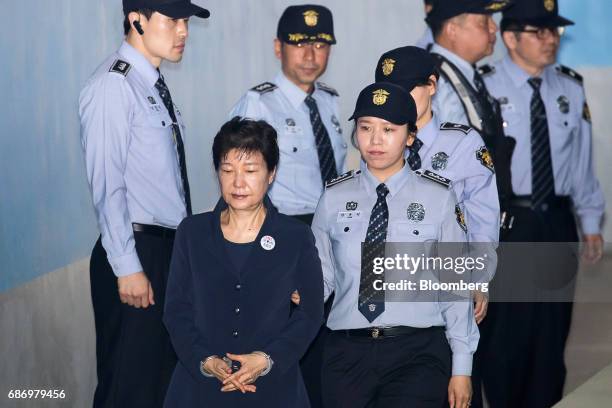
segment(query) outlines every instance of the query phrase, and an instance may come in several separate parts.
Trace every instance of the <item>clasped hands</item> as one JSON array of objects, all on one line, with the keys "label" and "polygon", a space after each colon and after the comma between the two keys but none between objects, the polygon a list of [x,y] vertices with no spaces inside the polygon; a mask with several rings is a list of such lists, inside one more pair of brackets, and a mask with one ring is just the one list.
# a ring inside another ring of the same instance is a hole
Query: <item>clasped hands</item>
[{"label": "clasped hands", "polygon": [[239,370],[232,374],[232,370],[227,361],[221,358],[217,357],[209,359],[204,365],[204,369],[219,380],[222,384],[221,392],[226,392],[239,391],[243,393],[250,392],[256,392],[256,387],[254,383],[268,367],[268,359],[261,354],[254,353],[238,355],[230,353],[226,354],[227,359],[240,362],[241,366]]}]

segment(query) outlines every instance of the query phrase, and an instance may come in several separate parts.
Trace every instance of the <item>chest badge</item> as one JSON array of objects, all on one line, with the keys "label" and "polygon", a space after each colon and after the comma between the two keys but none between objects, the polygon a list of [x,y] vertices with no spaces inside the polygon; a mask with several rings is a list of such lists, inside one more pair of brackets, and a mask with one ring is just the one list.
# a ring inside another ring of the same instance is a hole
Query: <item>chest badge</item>
[{"label": "chest badge", "polygon": [[261,238],[260,243],[261,247],[265,250],[267,251],[271,251],[275,246],[275,240],[273,237],[266,235]]},{"label": "chest badge", "polygon": [[443,170],[446,169],[449,157],[445,152],[439,152],[432,156],[431,160],[432,168],[437,171]]},{"label": "chest badge", "polygon": [[346,203],[346,210],[349,211],[353,211],[357,210],[358,206],[358,204],[359,203],[350,201]]},{"label": "chest badge", "polygon": [[147,99],[151,105],[156,105],[157,103],[153,97],[152,96],[148,96]]},{"label": "chest badge", "polygon": [[291,118],[287,118],[286,121],[285,120],[287,126],[291,127],[295,127],[296,125],[296,124],[295,120]]},{"label": "chest badge", "polygon": [[425,210],[422,204],[418,203],[412,203],[408,206],[407,211],[407,218],[412,221],[415,222],[422,222],[425,216]]},{"label": "chest badge", "polygon": [[566,96],[562,95],[557,100],[557,105],[559,109],[559,111],[563,113],[564,114],[568,114],[570,110],[570,102],[568,98]]}]

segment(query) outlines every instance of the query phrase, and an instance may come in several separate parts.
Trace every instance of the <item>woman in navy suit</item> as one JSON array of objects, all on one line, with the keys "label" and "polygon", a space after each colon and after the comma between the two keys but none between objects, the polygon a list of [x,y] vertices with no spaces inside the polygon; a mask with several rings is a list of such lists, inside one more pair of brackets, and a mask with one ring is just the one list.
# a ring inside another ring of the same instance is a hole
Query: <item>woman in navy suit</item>
[{"label": "woman in navy suit", "polygon": [[[266,194],[273,180],[279,157],[275,130],[265,122],[235,118],[223,126],[215,138],[213,146],[213,161],[218,176],[222,197],[213,211],[193,216],[184,220],[177,229],[166,298],[164,319],[179,359],[166,396],[165,407],[310,407],[301,375],[298,362],[321,325],[323,317],[323,288],[321,267],[311,230],[307,225],[277,212]],[[299,307],[291,306],[290,297],[296,288],[303,297]]]}]

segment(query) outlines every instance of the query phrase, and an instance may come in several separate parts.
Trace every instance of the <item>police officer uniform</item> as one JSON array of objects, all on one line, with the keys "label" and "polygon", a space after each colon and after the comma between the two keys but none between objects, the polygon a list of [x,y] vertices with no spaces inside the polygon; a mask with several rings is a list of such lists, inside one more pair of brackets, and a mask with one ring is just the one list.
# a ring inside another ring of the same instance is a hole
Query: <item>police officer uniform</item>
[{"label": "police officer uniform", "polygon": [[[105,60],[88,80],[80,95],[79,108],[82,142],[88,179],[101,236],[94,247],[90,261],[91,285],[96,330],[97,368],[98,382],[93,406],[161,407],[176,358],[161,319],[168,271],[175,228],[191,210],[183,141],[185,127],[181,112],[172,105],[170,93],[158,70],[136,49],[124,41],[119,49]],[[117,278],[143,271],[153,287],[155,304],[145,309],[138,309],[121,303],[117,287]],[[144,6],[174,18],[193,16],[209,17],[208,11],[185,1],[171,3],[156,1],[135,2],[123,1],[125,15]]]},{"label": "police officer uniform", "polygon": [[[474,320],[472,302],[464,301],[447,303],[425,302],[388,302],[384,293],[364,298],[370,271],[362,266],[370,250],[364,250],[365,257],[360,257],[362,242],[367,249],[376,240],[399,242],[423,242],[428,240],[466,242],[465,226],[456,212],[456,199],[449,187],[450,181],[429,171],[414,173],[406,163],[403,168],[383,183],[376,179],[365,165],[361,171],[351,171],[328,184],[315,213],[312,227],[324,274],[324,291],[326,298],[332,291],[336,294],[327,325],[332,331],[325,348],[323,371],[323,398],[325,406],[358,408],[367,406],[392,407],[440,407],[446,399],[451,369],[453,375],[470,375],[473,354],[478,341],[478,329]],[[410,95],[397,85],[386,83],[374,83],[360,93],[353,118],[372,116],[382,118],[396,124],[416,123],[416,108]]]},{"label": "police officer uniform", "polygon": [[[274,183],[269,192],[270,198],[281,213],[298,217],[310,223],[313,214],[324,187],[322,176],[320,142],[318,133],[325,132],[333,150],[333,155],[335,162],[335,176],[343,172],[347,147],[339,120],[338,95],[337,91],[321,82],[315,83],[313,92],[309,95],[288,79],[281,70],[271,82],[266,82],[256,86],[247,92],[232,109],[230,116],[238,116],[264,120],[277,130],[280,153],[280,159]],[[288,7],[280,18],[278,29],[278,39],[285,43],[294,44],[311,42],[336,43],[331,12],[323,6],[306,5]],[[308,102],[308,98],[313,98],[318,109],[319,123],[313,122],[312,109]]]},{"label": "police officer uniform", "polygon": [[[510,179],[510,162],[513,146],[513,139],[504,136],[503,129],[503,122],[498,104],[489,94],[478,72],[473,65],[451,51],[436,43],[431,48],[432,54],[437,58],[441,75],[438,85],[436,94],[433,99],[433,109],[439,120],[468,125],[480,133],[495,165],[500,203],[503,219],[507,219],[507,201],[512,195]],[[431,25],[440,24],[451,18],[464,13],[489,14],[504,10],[512,4],[506,0],[438,0],[426,20]]]},{"label": "police officer uniform", "polygon": [[[498,195],[494,165],[489,152],[478,132],[468,126],[449,122],[440,123],[435,113],[433,118],[417,132],[419,150],[411,153],[414,143],[407,152],[407,159],[413,154],[418,156],[418,167],[413,165],[413,170],[419,169],[432,171],[452,181],[452,187],[461,206],[465,210],[466,222],[469,227],[468,240],[478,246],[486,245],[478,251],[486,251],[488,258],[487,273],[477,277],[484,281],[490,281],[495,273],[496,259],[495,249],[499,238],[499,223],[500,213]],[[387,81],[401,86],[410,92],[414,87],[424,84],[436,71],[436,60],[426,51],[416,47],[407,46],[395,49],[385,53],[380,57],[375,73],[376,81]]]},{"label": "police officer uniform", "polygon": [[[581,75],[563,65],[549,65],[534,79],[508,56],[490,66],[483,67],[483,77],[490,92],[500,102],[506,126],[506,134],[516,138],[516,148],[512,160],[512,186],[517,196],[510,203],[515,226],[507,232],[507,241],[530,242],[579,242],[573,208],[584,234],[600,234],[605,205],[602,191],[593,170],[591,120]],[[550,407],[561,399],[565,377],[564,350],[570,327],[572,303],[524,303],[496,303],[491,305],[488,324],[492,327],[483,338],[486,352],[484,381],[486,393],[492,407]],[[520,26],[529,25],[554,28],[574,23],[558,15],[558,6],[554,0],[526,0],[518,2],[503,15],[502,27],[512,22]],[[557,279],[563,279],[565,273],[570,280],[577,271],[576,255],[570,251],[557,250],[554,257],[562,260],[570,271],[548,270]],[[507,272],[502,269],[500,279]]]}]

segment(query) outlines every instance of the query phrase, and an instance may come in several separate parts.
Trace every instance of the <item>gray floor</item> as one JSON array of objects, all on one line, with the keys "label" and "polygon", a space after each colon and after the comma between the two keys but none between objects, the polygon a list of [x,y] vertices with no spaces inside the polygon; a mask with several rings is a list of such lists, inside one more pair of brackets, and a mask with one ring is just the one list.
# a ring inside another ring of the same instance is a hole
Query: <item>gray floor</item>
[{"label": "gray floor", "polygon": [[[612,253],[608,252],[607,256],[596,267],[582,269],[578,283],[576,296],[578,300],[574,308],[572,327],[566,350],[566,360],[568,371],[565,393],[569,393],[604,368],[612,363]],[[612,381],[610,387],[610,401],[612,401]]]}]

